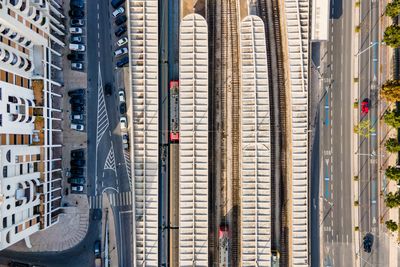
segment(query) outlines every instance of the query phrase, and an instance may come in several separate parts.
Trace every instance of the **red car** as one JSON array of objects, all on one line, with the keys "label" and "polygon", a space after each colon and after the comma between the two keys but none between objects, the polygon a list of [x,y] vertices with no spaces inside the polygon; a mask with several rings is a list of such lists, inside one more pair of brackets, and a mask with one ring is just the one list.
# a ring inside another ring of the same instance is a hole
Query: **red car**
[{"label": "red car", "polygon": [[367,98],[363,100],[361,106],[361,110],[362,114],[367,114],[369,110],[369,101]]}]

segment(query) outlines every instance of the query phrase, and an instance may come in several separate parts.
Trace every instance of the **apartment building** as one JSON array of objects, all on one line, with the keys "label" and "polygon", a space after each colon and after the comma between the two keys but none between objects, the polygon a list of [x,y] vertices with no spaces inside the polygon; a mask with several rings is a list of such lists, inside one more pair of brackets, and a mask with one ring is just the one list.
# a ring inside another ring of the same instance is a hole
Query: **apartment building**
[{"label": "apartment building", "polygon": [[31,246],[27,237],[39,230],[43,230],[57,223],[61,208],[61,142],[62,138],[61,129],[61,99],[62,95],[61,58],[60,50],[66,45],[62,41],[65,34],[65,28],[62,23],[64,17],[61,5],[55,0],[0,0],[0,249],[4,249],[21,240],[25,239],[27,246]]}]

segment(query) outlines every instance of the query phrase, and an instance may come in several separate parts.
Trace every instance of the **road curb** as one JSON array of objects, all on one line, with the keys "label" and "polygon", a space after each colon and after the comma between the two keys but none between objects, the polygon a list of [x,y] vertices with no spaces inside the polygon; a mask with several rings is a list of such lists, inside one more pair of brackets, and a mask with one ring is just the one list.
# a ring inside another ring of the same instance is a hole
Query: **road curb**
[{"label": "road curb", "polygon": [[[351,191],[353,192],[351,195],[352,215],[351,213],[352,218],[353,240],[354,240],[352,248],[354,256],[354,266],[360,266],[360,263],[358,255],[359,249],[359,231],[356,231],[356,227],[359,228],[359,212],[358,205],[355,205],[356,201],[358,201],[359,191],[359,186],[358,179],[353,178],[358,176],[358,158],[356,154],[358,149],[358,135],[353,132],[351,140],[351,145],[353,149],[353,155],[351,165],[352,166],[351,170],[352,176]],[[356,28],[360,23],[360,8],[356,6],[357,0],[352,0],[353,8],[352,33],[353,50],[354,58],[353,58],[351,67],[353,80],[352,81],[351,99],[353,100],[353,103],[359,102],[359,74],[358,57],[356,56],[359,51],[359,42],[360,34],[356,32]],[[356,109],[352,106],[353,112],[353,120],[351,120],[351,128],[352,130],[359,120],[359,115],[358,108]]]}]

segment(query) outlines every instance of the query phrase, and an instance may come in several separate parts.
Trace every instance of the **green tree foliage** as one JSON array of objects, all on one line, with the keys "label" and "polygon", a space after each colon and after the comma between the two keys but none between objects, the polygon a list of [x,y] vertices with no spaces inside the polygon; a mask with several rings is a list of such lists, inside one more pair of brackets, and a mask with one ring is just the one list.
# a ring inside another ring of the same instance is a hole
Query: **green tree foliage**
[{"label": "green tree foliage", "polygon": [[400,128],[400,112],[394,109],[394,110],[389,111],[384,114],[384,122],[388,125],[393,127],[394,128]]},{"label": "green tree foliage", "polygon": [[387,4],[385,12],[385,15],[393,18],[399,15],[400,13],[400,1],[398,0],[393,0],[392,2]]},{"label": "green tree foliage", "polygon": [[398,230],[398,224],[392,220],[389,220],[385,222],[386,226],[390,231],[394,232]]},{"label": "green tree foliage", "polygon": [[382,86],[380,93],[381,97],[383,97],[386,101],[393,102],[400,101],[400,81],[398,80],[387,80]]},{"label": "green tree foliage", "polygon": [[390,192],[386,195],[385,202],[386,206],[390,208],[392,208],[400,206],[400,196],[399,192],[394,193]]},{"label": "green tree foliage", "polygon": [[354,129],[353,129],[355,133],[361,135],[359,136],[369,137],[371,133],[374,133],[375,131],[375,130],[371,125],[370,121],[368,120],[364,120],[359,123],[359,124],[354,126]]},{"label": "green tree foliage", "polygon": [[384,34],[383,42],[393,48],[396,48],[400,46],[400,26],[396,25],[391,25],[386,28]]},{"label": "green tree foliage", "polygon": [[399,180],[400,182],[400,169],[396,167],[390,166],[386,169],[385,174],[388,179],[398,182]]},{"label": "green tree foliage", "polygon": [[388,151],[392,153],[395,153],[400,151],[400,145],[397,139],[393,138],[390,138],[385,142],[385,146],[387,150]]}]

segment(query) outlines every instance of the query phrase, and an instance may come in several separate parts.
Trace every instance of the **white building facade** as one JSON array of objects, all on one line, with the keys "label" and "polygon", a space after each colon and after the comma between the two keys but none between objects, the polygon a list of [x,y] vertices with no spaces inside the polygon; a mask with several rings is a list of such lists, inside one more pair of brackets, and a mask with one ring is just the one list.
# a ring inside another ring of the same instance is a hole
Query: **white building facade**
[{"label": "white building facade", "polygon": [[62,12],[61,5],[55,0],[0,0],[0,169],[0,250],[5,248],[25,238],[29,247],[29,242],[26,238],[37,231],[45,229],[57,223],[61,207],[61,110],[62,85],[59,81],[61,74],[61,56],[59,52],[65,45],[61,40],[66,28],[61,24]]}]

